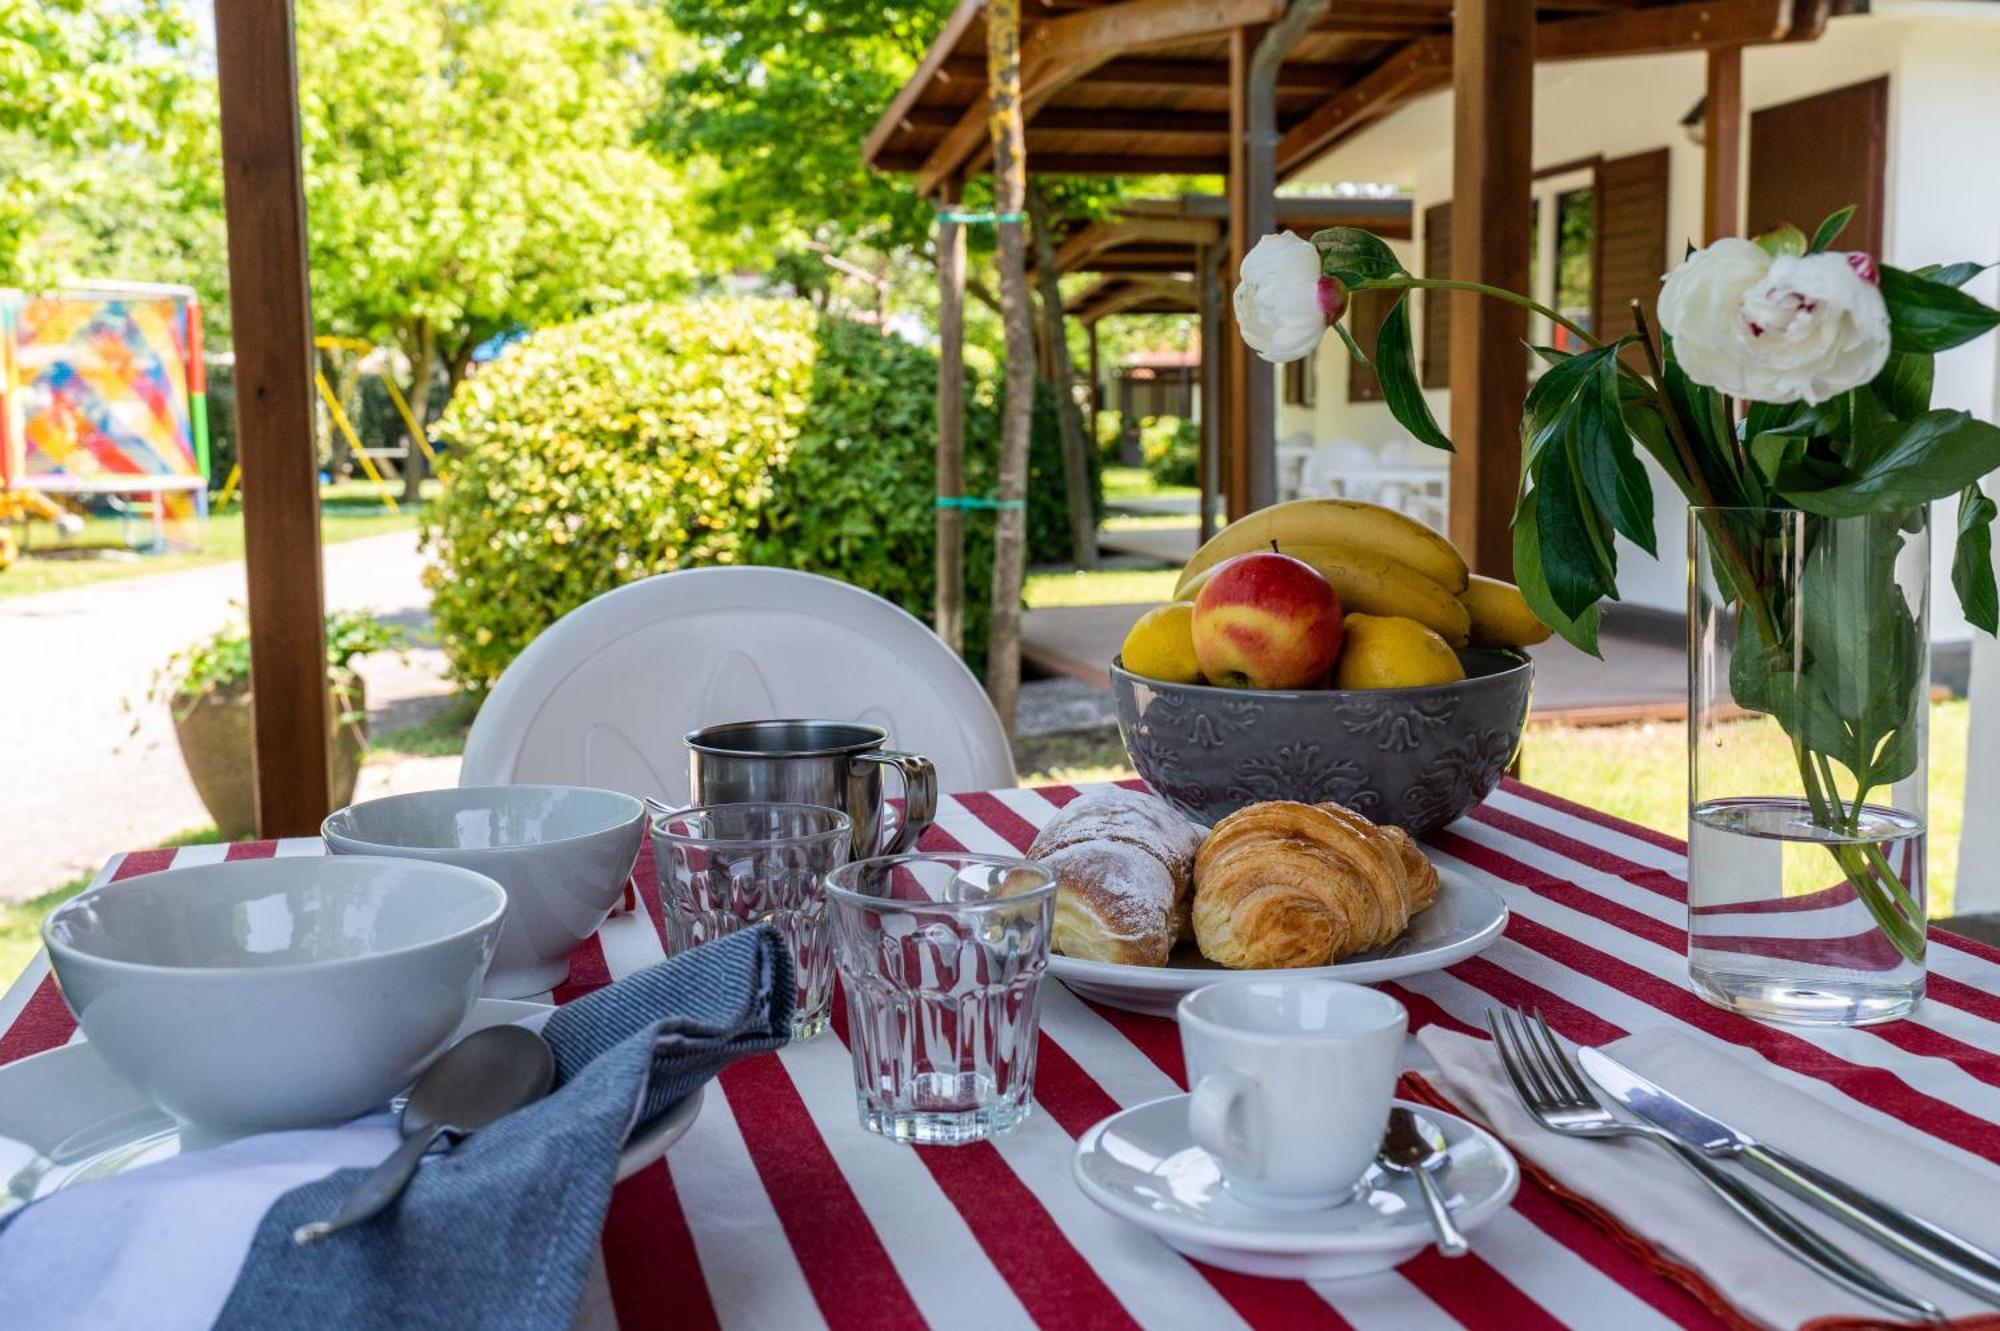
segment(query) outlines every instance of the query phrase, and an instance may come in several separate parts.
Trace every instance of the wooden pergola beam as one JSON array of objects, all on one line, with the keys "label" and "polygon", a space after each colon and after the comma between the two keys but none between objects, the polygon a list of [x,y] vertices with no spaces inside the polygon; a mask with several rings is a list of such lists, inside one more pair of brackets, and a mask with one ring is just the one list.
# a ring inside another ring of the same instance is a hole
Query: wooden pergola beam
[{"label": "wooden pergola beam", "polygon": [[1151,243],[1176,246],[1194,246],[1213,242],[1219,234],[1218,224],[1204,219],[1157,217],[1135,217],[1093,223],[1063,242],[1055,251],[1055,265],[1059,274],[1080,271],[1104,252],[1128,245]]},{"label": "wooden pergola beam", "polygon": [[242,473],[257,830],[263,838],[313,835],[331,808],[327,755],[330,729],[315,432],[314,363],[292,9],[289,0],[216,0],[215,29],[238,429]]},{"label": "wooden pergola beam", "polygon": [[1739,45],[1708,51],[1706,66],[1706,94],[1704,102],[1704,136],[1703,188],[1704,244],[1722,237],[1736,235],[1740,226],[1743,113],[1742,83],[1743,51]]},{"label": "wooden pergola beam", "polygon": [[[1116,55],[1216,36],[1282,14],[1285,0],[1125,0],[1121,3],[1070,13],[1037,24],[1024,33],[1020,58],[1023,120],[1028,123],[1062,86]],[[982,168],[990,151],[984,102],[974,101],[938,142],[915,172],[918,192],[929,195],[946,175],[964,175]],[[886,115],[864,146],[866,156],[885,138]],[[1184,167],[1134,164],[1132,172],[1180,170]],[[948,50],[941,41],[933,44],[932,53]],[[920,86],[921,78],[913,78],[905,89]],[[1063,170],[1038,163],[1041,170]]]},{"label": "wooden pergola beam", "polygon": [[1410,43],[1358,82],[1335,95],[1281,136],[1276,159],[1280,175],[1297,170],[1332,146],[1408,100],[1450,84],[1452,39],[1438,35]]}]

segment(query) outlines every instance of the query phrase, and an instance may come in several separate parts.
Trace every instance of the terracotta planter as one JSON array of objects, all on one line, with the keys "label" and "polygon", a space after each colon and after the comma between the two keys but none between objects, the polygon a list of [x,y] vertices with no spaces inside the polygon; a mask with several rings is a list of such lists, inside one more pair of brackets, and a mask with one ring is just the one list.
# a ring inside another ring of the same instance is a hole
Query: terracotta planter
[{"label": "terracotta planter", "polygon": [[[251,697],[247,688],[241,693],[210,692],[192,701],[177,697],[172,703],[175,729],[189,774],[222,839],[238,840],[256,835],[252,753]],[[340,724],[341,702],[330,697],[329,787],[332,802],[336,808],[352,802],[366,735],[365,715],[348,724]],[[352,711],[366,713],[365,689],[357,677],[344,701]]]}]

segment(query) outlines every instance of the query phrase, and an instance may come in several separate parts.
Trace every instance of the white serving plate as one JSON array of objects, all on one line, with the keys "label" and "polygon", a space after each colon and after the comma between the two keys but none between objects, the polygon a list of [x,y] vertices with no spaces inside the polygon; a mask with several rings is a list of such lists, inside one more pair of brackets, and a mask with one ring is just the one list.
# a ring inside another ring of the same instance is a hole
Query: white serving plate
[{"label": "white serving plate", "polygon": [[[173,1157],[181,1148],[179,1132],[172,1119],[109,1068],[86,1040],[80,1040],[0,1067],[0,1217],[23,1204],[79,1184]],[[620,1154],[616,1176],[621,1181],[656,1160],[688,1131],[701,1109],[702,1092],[698,1089],[630,1142]],[[481,999],[452,1040],[484,1027],[508,1023],[532,1023],[554,1009],[547,1004]]]},{"label": "white serving plate", "polygon": [[1406,932],[1388,946],[1359,954],[1330,966],[1279,970],[1230,970],[1204,958],[1192,943],[1181,944],[1165,967],[1144,967],[1051,955],[1049,972],[1083,997],[1111,1006],[1149,1015],[1172,1017],[1180,997],[1196,989],[1229,977],[1260,974],[1324,978],[1370,984],[1440,969],[1480,952],[1501,936],[1508,919],[1507,907],[1497,894],[1479,884],[1444,878],[1435,902],[1413,918]]},{"label": "white serving plate", "polygon": [[[1083,1193],[1107,1210],[1148,1230],[1178,1252],[1213,1266],[1263,1277],[1313,1279],[1353,1277],[1390,1269],[1420,1252],[1435,1239],[1415,1180],[1370,1166],[1354,1200],[1318,1211],[1278,1211],[1251,1206],[1228,1193],[1214,1159],[1192,1143],[1187,1126],[1187,1095],[1178,1095],[1132,1107],[1094,1126],[1078,1141],[1072,1171]],[[1509,1150],[1493,1136],[1465,1119],[1427,1106],[1396,1101],[1430,1119],[1446,1137],[1447,1163],[1434,1176],[1460,1229],[1469,1233],[1505,1207],[1519,1187],[1519,1170]]]}]

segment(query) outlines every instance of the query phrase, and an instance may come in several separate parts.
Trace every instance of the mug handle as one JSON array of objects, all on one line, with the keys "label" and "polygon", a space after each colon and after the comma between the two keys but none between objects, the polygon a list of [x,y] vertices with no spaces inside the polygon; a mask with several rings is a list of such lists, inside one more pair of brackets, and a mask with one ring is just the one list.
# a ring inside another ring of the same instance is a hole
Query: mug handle
[{"label": "mug handle", "polygon": [[1265,1171],[1262,1149],[1252,1140],[1239,1109],[1246,1107],[1256,1085],[1254,1079],[1228,1068],[1204,1076],[1194,1087],[1189,1102],[1189,1127],[1192,1140],[1228,1171],[1253,1181],[1263,1179]]},{"label": "mug handle", "polygon": [[904,806],[902,823],[893,844],[874,853],[883,855],[903,853],[911,848],[919,836],[935,819],[937,804],[937,779],[934,765],[928,757],[900,751],[874,750],[857,754],[856,758],[892,768],[900,774],[903,782]]}]

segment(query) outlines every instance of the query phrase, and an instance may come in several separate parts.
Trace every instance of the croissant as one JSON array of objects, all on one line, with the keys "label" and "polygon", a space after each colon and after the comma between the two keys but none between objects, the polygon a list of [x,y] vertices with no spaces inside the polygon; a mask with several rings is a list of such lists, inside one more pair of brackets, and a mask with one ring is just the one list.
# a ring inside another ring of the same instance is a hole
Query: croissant
[{"label": "croissant", "polygon": [[1246,969],[1316,966],[1389,943],[1406,929],[1411,917],[1436,899],[1437,873],[1411,838],[1399,828],[1380,827],[1338,805],[1271,801],[1247,807],[1217,823],[1195,860],[1192,920],[1196,940],[1204,956],[1227,967]]},{"label": "croissant", "polygon": [[1054,952],[1082,959],[1163,967],[1174,945],[1188,935],[1193,863],[1202,833],[1157,796],[1114,786],[1090,790],[1074,799],[1041,830],[1029,850],[1029,858],[1045,865],[1057,879],[1058,889],[1051,943]]}]

